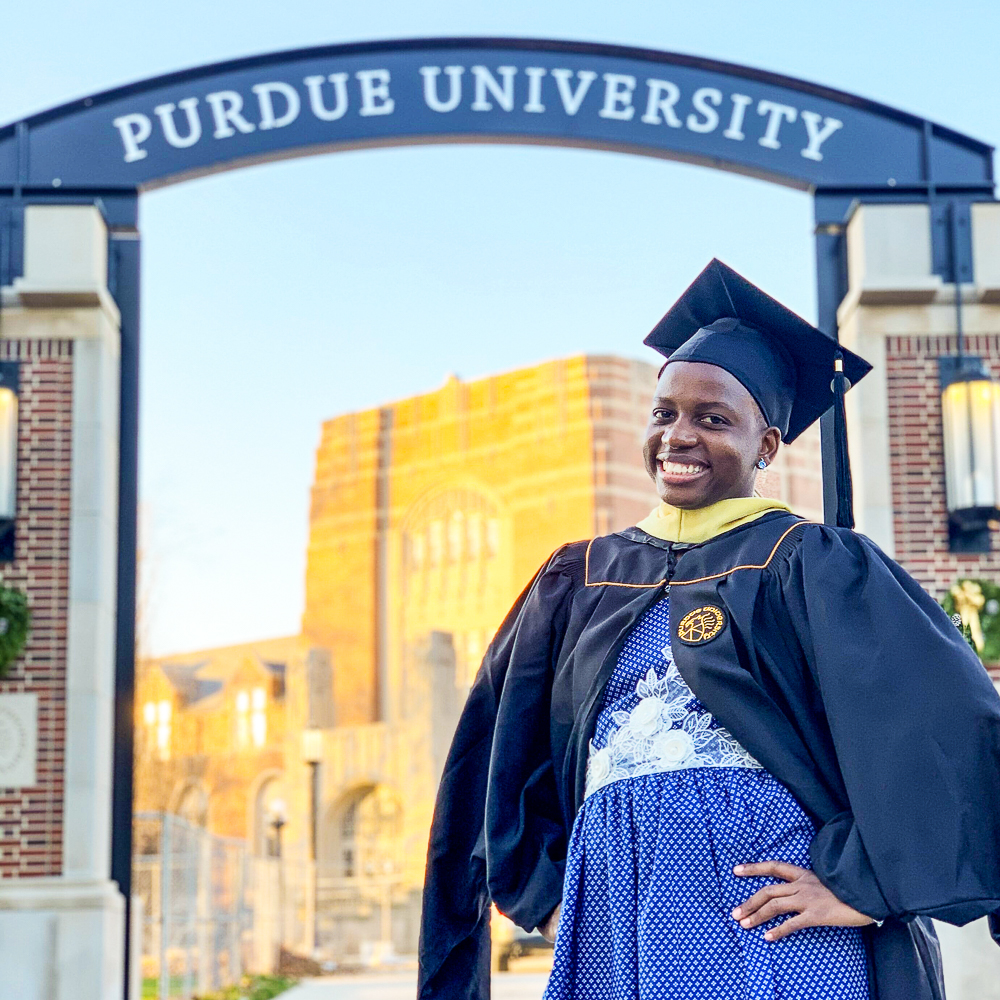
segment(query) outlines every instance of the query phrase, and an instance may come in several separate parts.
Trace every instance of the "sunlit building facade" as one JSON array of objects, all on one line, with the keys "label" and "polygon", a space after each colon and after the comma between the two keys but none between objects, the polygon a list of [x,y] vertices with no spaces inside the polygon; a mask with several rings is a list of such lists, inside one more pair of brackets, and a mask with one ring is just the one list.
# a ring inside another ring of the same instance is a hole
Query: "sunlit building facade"
[{"label": "sunlit building facade", "polygon": [[[261,857],[273,853],[275,803],[288,814],[283,830],[285,858],[296,872],[311,863],[311,828],[316,824],[318,943],[326,955],[354,954],[373,941],[390,941],[398,952],[415,948],[423,865],[436,785],[462,700],[493,634],[520,590],[559,544],[632,525],[658,502],[642,464],[641,449],[657,369],[643,362],[608,356],[577,356],[468,382],[452,377],[433,392],[332,419],[323,424],[312,490],[305,605],[300,636],[158,659],[143,665],[137,700],[137,809],[171,811],[221,834],[245,839]],[[808,517],[821,515],[818,436],[805,435],[761,480],[762,491],[788,500]],[[313,821],[309,766],[316,754],[320,791]]]}]

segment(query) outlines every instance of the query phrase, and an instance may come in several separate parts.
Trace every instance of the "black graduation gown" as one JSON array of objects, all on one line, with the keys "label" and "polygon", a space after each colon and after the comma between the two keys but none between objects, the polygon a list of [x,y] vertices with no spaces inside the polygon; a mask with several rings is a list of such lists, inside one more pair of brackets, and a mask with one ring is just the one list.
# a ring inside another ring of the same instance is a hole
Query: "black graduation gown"
[{"label": "black graduation gown", "polygon": [[[940,607],[907,573],[862,535],[777,512],[693,546],[664,542],[636,528],[560,548],[522,593],[492,642],[470,693],[444,770],[430,836],[420,947],[420,998],[485,998],[489,996],[489,900],[526,930],[538,926],[560,901],[568,833],[582,801],[587,751],[603,689],[635,621],[670,588],[672,646],[679,671],[699,699],[762,765],[787,786],[818,826],[810,855],[816,875],[843,901],[884,924],[864,927],[872,1000],[939,1000],[944,996],[940,952],[929,917],[962,924],[1000,909],[1000,698],[982,666]],[[681,640],[676,630],[687,614],[705,606],[721,612],[723,626],[713,638],[694,645]]]}]

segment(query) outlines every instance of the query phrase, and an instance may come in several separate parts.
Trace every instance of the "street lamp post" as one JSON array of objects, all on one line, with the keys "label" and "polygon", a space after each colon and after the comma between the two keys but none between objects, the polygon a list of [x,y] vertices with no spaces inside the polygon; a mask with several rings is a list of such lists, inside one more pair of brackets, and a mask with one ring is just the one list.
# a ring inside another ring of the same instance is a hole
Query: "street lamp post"
[{"label": "street lamp post", "polygon": [[383,954],[392,954],[392,897],[394,866],[390,859],[384,859],[383,862],[380,925],[380,936],[382,944]]},{"label": "street lamp post", "polygon": [[322,731],[316,728],[309,728],[303,731],[303,758],[309,767],[310,791],[310,859],[312,863],[312,907],[313,931],[312,936],[314,956],[319,952],[318,886],[319,881],[318,864],[318,820],[319,798],[319,770],[323,754],[323,738]]},{"label": "street lamp post", "polygon": [[281,957],[285,939],[285,893],[282,848],[282,831],[287,822],[287,812],[284,800],[276,799],[270,803],[270,824],[274,832],[274,854],[277,865],[277,878],[278,914],[277,931],[277,955],[275,963],[275,971],[280,973],[281,963]]}]

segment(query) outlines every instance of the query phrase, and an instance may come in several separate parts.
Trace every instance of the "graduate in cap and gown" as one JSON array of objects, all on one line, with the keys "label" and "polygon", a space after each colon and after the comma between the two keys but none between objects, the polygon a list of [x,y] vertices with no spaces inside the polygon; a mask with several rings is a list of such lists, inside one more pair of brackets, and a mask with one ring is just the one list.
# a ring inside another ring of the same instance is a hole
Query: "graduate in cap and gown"
[{"label": "graduate in cap and gown", "polygon": [[[663,503],[634,528],[560,547],[528,584],[496,634],[471,689],[444,771],[430,837],[420,949],[420,998],[488,998],[490,902],[522,927],[556,939],[546,1000],[943,1000],[941,957],[931,918],[960,925],[988,914],[1000,942],[1000,698],[981,664],[942,609],[905,571],[853,528],[842,394],[871,367],[718,261],[712,261],[644,341],[666,356],[651,405],[643,455]],[[837,437],[838,526],[805,522],[783,504],[754,495],[755,474],[773,462],[781,441],[790,442],[832,406]]]}]

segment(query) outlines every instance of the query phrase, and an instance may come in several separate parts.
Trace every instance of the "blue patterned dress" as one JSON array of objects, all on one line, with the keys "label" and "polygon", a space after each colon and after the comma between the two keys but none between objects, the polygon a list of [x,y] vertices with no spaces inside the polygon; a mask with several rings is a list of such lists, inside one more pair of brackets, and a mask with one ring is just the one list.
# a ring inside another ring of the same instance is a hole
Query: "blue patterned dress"
[{"label": "blue patterned dress", "polygon": [[668,599],[661,600],[641,618],[627,640],[605,692],[588,758],[586,796],[570,838],[554,963],[544,1000],[869,1000],[865,950],[859,927],[806,928],[772,943],[762,935],[787,916],[750,929],[743,929],[730,912],[774,878],[738,878],[731,873],[735,864],[775,859],[810,868],[808,849],[816,828],[786,787],[766,771],[700,704],[679,674],[669,647]]}]

